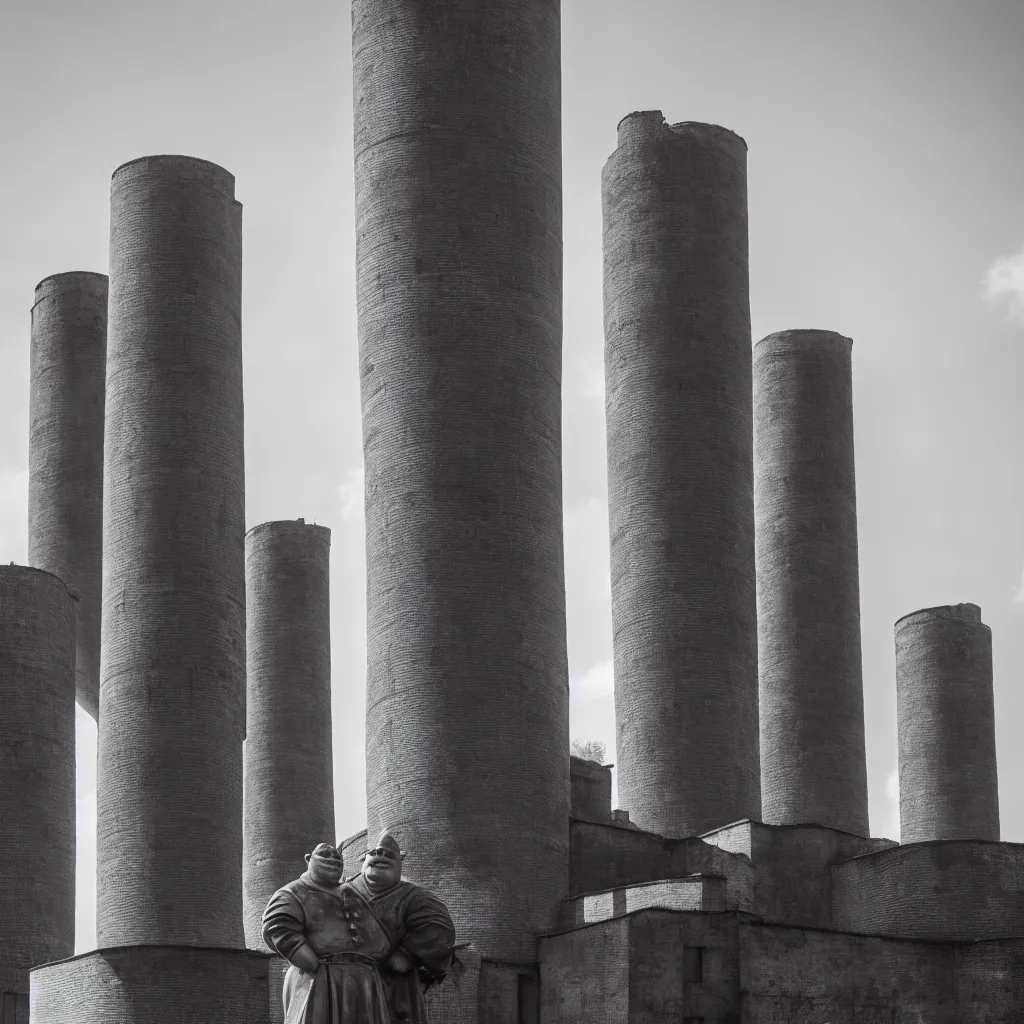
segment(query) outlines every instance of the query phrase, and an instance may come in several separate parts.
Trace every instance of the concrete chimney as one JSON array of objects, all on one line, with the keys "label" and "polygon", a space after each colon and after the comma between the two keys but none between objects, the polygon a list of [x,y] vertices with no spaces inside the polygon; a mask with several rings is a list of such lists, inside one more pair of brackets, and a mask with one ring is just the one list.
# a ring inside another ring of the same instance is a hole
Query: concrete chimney
[{"label": "concrete chimney", "polygon": [[54,574],[75,587],[80,594],[77,621],[76,694],[78,703],[95,719],[98,714],[102,569],[102,506],[107,314],[107,276],[98,273],[72,272],[47,277],[36,286],[31,320],[29,479],[28,508],[28,564]]},{"label": "concrete chimney", "polygon": [[896,621],[895,629],[901,840],[903,844],[936,840],[975,839],[996,841],[1000,839],[997,766],[995,740],[991,629],[982,623],[980,607],[967,603],[919,610]]},{"label": "concrete chimney", "polygon": [[243,883],[246,945],[251,949],[266,949],[261,932],[262,915],[273,893],[304,870],[304,855],[321,842],[335,842],[332,740],[329,568],[331,530],[321,526],[307,525],[301,520],[262,523],[246,534],[247,675]]},{"label": "concrete chimney", "polygon": [[408,875],[447,899],[459,932],[485,958],[523,963],[536,960],[536,935],[556,926],[558,905],[568,890],[569,747],[561,467],[562,259],[560,12],[557,0],[529,0],[501,5],[353,0],[353,32],[358,313],[366,490],[368,663],[366,752],[368,835],[390,828],[408,852]]},{"label": "concrete chimney", "polygon": [[75,802],[75,724],[76,600],[61,579],[37,569],[13,565],[0,567],[0,822],[0,989],[12,1022],[28,1021],[29,969],[45,962],[66,958],[74,954],[75,930],[76,809]]},{"label": "concrete chimney", "polygon": [[740,137],[719,126],[687,122],[669,126],[659,110],[629,114],[618,126],[618,146],[603,170],[605,365],[619,802],[641,828],[670,836],[697,834],[738,819],[760,817],[752,444],[752,381],[748,284],[746,145]]},{"label": "concrete chimney", "polygon": [[182,156],[153,156],[125,163],[112,178],[105,462],[103,607],[99,745],[97,934],[99,946],[166,945],[237,947],[242,946],[242,749],[245,690],[244,470],[241,335],[241,207],[234,197],[234,176],[212,163]]},{"label": "concrete chimney", "polygon": [[763,821],[779,825],[813,823],[864,836],[869,834],[861,649],[851,356],[852,340],[830,331],[790,330],[765,337],[754,349],[755,486],[760,688],[760,737]]}]

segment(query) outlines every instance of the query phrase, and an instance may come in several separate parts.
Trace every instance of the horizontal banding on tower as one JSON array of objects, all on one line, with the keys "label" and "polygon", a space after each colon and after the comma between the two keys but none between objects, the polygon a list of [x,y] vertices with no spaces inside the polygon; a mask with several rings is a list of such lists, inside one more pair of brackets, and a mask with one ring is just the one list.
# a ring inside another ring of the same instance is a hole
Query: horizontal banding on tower
[{"label": "horizontal banding on tower", "polygon": [[869,830],[863,703],[852,386],[851,339],[830,331],[789,330],[763,338],[754,348],[755,501],[756,507],[762,797],[764,822],[779,825],[813,823],[864,836]]},{"label": "horizontal banding on tower", "polygon": [[299,520],[267,522],[251,528],[246,535],[247,675],[245,775],[246,785],[243,874],[246,947],[265,950],[261,926],[262,914],[275,891],[304,871],[304,856],[320,842],[335,843],[332,747],[329,566],[331,530]]},{"label": "horizontal banding on tower", "polygon": [[556,927],[558,902],[568,893],[569,745],[561,484],[562,248],[560,6],[557,0],[520,0],[515,4],[450,3],[445,0],[355,0],[352,4],[358,312],[366,489],[367,583],[367,813],[370,838],[389,828],[407,852],[409,877],[437,892],[449,905],[459,934],[487,958],[522,963],[536,960],[536,935]]},{"label": "horizontal banding on tower", "polygon": [[112,175],[104,514],[103,614],[99,753],[97,939],[101,946],[159,944],[234,947],[242,945],[242,752],[245,695],[244,470],[241,335],[241,207],[233,196],[233,175],[207,161],[159,155],[125,163]]},{"label": "horizontal banding on tower", "polygon": [[1,991],[28,994],[28,971],[33,965],[70,956],[75,948],[75,709],[76,601],[64,581],[45,570],[5,564],[0,567],[0,711],[4,736],[0,748],[0,859],[0,981]]},{"label": "horizontal banding on tower", "polygon": [[631,114],[619,124],[618,146],[603,170],[605,363],[619,801],[641,828],[672,836],[700,834],[733,819],[760,818],[752,445],[752,390],[748,278],[746,145],[737,135],[717,126],[686,122],[669,127],[659,110]]},{"label": "horizontal banding on tower", "polygon": [[75,587],[81,599],[77,618],[76,700],[94,719],[98,716],[102,569],[102,504],[108,281],[106,275],[90,272],[67,272],[46,277],[36,286],[31,316],[28,532],[28,560],[32,565],[54,573]]},{"label": "horizontal banding on tower", "polygon": [[998,777],[995,740],[991,629],[981,621],[980,607],[972,603],[922,609],[898,619],[895,628],[901,843],[959,839],[999,840]]}]

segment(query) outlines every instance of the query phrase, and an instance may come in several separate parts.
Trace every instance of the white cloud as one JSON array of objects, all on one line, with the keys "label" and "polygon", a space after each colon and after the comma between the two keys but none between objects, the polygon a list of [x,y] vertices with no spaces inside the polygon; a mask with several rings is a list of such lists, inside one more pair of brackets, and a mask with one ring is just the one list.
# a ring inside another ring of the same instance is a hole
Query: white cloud
[{"label": "white cloud", "polygon": [[988,270],[985,277],[985,295],[991,300],[1003,300],[1008,304],[1010,315],[1024,323],[1024,247],[1018,254],[998,258]]},{"label": "white cloud", "polygon": [[365,469],[362,465],[357,469],[351,469],[347,471],[345,482],[338,486],[338,493],[341,504],[341,516],[343,520],[354,521],[363,519],[365,512],[364,502],[365,498]]},{"label": "white cloud", "polygon": [[570,682],[570,696],[579,700],[590,700],[603,698],[613,695],[614,691],[613,682],[613,664],[611,660],[606,660],[593,665],[580,677],[574,682]]},{"label": "white cloud", "polygon": [[1020,582],[1014,591],[1013,604],[1019,606],[1024,606],[1024,569],[1022,569]]}]

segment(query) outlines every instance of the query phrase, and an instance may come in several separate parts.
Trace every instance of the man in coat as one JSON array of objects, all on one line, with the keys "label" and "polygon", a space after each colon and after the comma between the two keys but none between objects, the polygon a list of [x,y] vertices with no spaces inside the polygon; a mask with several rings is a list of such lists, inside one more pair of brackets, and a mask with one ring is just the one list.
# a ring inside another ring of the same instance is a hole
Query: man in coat
[{"label": "man in coat", "polygon": [[283,986],[285,1024],[427,1024],[421,978],[428,982],[444,979],[456,941],[453,923],[444,903],[426,890],[402,878],[403,855],[397,842],[386,830],[365,854],[360,874],[342,882],[343,864],[338,849],[322,842],[306,857],[307,871],[273,895],[263,916],[263,935],[267,944],[290,963]]}]

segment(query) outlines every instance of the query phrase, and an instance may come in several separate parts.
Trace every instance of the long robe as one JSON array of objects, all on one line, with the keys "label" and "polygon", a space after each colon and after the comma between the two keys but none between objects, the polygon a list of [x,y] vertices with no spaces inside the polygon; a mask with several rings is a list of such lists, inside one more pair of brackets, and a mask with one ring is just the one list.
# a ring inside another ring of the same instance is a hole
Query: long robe
[{"label": "long robe", "polygon": [[[384,893],[373,894],[360,874],[332,889],[319,885],[306,873],[274,893],[263,916],[263,939],[291,964],[285,976],[283,995],[286,1024],[426,1024],[426,1011],[417,969],[401,974],[390,969],[387,962],[396,950],[402,949],[417,967],[434,977],[442,977],[449,964],[456,933],[445,905],[425,889],[403,880]],[[290,960],[292,955],[306,942],[322,960],[315,976],[300,969]]]}]

